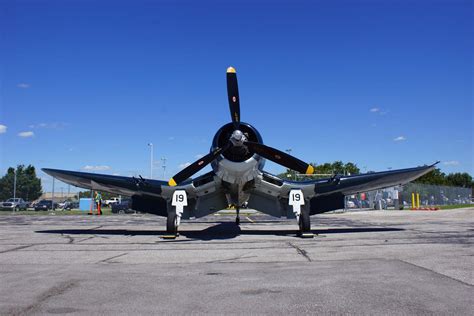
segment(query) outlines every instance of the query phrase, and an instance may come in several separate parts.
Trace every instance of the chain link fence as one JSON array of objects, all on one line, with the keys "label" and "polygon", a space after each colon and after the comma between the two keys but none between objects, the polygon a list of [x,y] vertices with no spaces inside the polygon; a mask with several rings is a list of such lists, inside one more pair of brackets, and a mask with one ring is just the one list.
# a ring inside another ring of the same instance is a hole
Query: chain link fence
[{"label": "chain link fence", "polygon": [[346,209],[399,209],[416,208],[431,207],[449,205],[467,205],[472,203],[472,189],[459,187],[431,185],[415,183],[409,183],[405,185],[393,187],[385,189],[366,192],[355,195],[346,196]]}]

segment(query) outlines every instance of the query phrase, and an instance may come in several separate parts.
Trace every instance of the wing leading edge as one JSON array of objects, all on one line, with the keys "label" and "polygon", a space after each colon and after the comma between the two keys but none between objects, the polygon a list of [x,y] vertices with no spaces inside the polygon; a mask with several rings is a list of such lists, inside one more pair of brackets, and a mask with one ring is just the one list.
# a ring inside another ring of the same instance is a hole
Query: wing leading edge
[{"label": "wing leading edge", "polygon": [[138,194],[144,194],[161,197],[163,192],[163,186],[168,186],[165,181],[154,180],[139,178],[109,175],[72,171],[55,169],[43,168],[42,170],[46,173],[64,182],[75,186],[89,189],[106,191],[112,193],[126,195],[130,196]]}]

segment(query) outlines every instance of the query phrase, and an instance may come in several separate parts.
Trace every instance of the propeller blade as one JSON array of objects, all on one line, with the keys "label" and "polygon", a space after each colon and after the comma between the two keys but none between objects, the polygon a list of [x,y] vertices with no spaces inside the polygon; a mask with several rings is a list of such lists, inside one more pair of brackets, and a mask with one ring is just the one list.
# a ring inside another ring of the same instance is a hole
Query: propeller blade
[{"label": "propeller blade", "polygon": [[286,167],[290,169],[298,171],[300,173],[308,174],[313,174],[314,170],[313,166],[302,161],[288,154],[281,151],[265,145],[259,143],[247,141],[245,144],[250,150],[263,157],[276,163]]},{"label": "propeller blade", "polygon": [[234,124],[235,129],[238,129],[240,124],[240,102],[238,88],[237,77],[235,69],[232,67],[227,68],[227,85],[228,99],[230,110],[232,121]]},{"label": "propeller blade", "polygon": [[223,152],[230,148],[231,144],[230,142],[223,147],[216,149],[205,156],[199,159],[176,174],[168,182],[169,186],[175,186],[179,184],[193,175],[202,169],[214,160]]}]

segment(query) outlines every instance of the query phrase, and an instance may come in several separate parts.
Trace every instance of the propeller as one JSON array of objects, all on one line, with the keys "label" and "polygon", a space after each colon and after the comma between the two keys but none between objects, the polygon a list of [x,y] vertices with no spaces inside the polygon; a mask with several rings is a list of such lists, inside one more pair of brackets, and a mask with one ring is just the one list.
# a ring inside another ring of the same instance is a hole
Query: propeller
[{"label": "propeller", "polygon": [[217,148],[205,156],[199,159],[179,172],[169,180],[168,185],[175,186],[181,183],[202,169],[217,158],[220,155],[232,147],[241,147],[249,150],[267,159],[293,170],[295,170],[301,173],[310,174],[314,173],[314,168],[310,165],[286,153],[265,145],[247,140],[244,134],[239,130],[240,124],[240,104],[236,71],[232,66],[227,69],[227,87],[229,107],[233,124],[235,129],[227,144],[222,147]]},{"label": "propeller", "polygon": [[170,179],[167,183],[171,186],[175,186],[180,183],[187,179],[202,169],[210,163],[215,159],[222,153],[231,147],[232,144],[229,142],[223,148],[218,148],[201,158],[196,161],[182,170]]},{"label": "propeller", "polygon": [[261,156],[276,163],[293,170],[306,174],[313,174],[314,170],[313,166],[302,161],[288,154],[276,149],[256,142],[246,141],[244,144],[252,151]]},{"label": "propeller", "polygon": [[238,88],[237,77],[235,69],[232,67],[227,68],[227,85],[228,99],[231,117],[235,129],[238,129],[240,125],[240,104]]}]

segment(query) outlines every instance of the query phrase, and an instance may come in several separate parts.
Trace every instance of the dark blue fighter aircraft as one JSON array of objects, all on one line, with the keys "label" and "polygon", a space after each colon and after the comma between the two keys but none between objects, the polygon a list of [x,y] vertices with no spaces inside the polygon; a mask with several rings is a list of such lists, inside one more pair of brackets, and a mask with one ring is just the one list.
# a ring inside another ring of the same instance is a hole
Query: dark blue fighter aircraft
[{"label": "dark blue fighter aircraft", "polygon": [[[167,232],[176,237],[181,219],[198,218],[211,214],[234,204],[237,211],[236,223],[240,224],[239,213],[240,206],[245,205],[249,208],[277,217],[296,218],[299,228],[299,234],[303,236],[310,233],[310,216],[344,207],[344,196],[406,183],[434,170],[434,165],[349,176],[335,175],[329,178],[309,181],[291,181],[279,178],[263,170],[265,158],[300,173],[312,174],[314,170],[312,166],[286,153],[263,144],[262,137],[252,125],[240,121],[240,106],[236,72],[230,66],[227,70],[227,90],[232,122],[221,127],[214,136],[210,153],[183,169],[167,182],[150,179],[96,174],[46,168],[41,170],[64,182],[80,187],[125,195],[132,197],[132,208],[139,211],[167,217]],[[194,179],[190,177],[210,163],[213,170]]]}]

